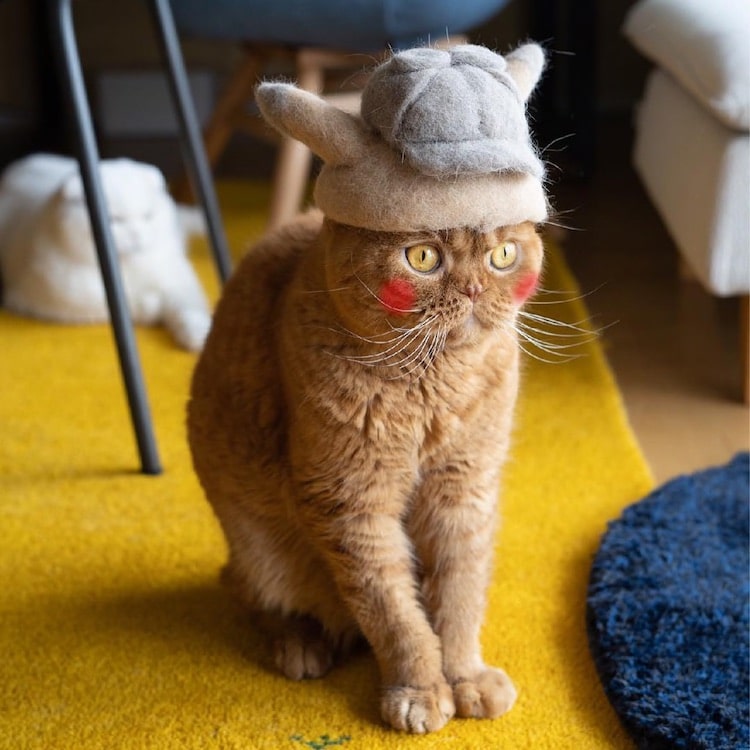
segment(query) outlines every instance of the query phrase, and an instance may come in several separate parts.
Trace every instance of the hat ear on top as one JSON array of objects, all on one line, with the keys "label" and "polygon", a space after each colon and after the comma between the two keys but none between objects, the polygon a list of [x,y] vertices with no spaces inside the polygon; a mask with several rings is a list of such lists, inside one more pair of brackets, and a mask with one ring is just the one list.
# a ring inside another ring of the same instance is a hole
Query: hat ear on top
[{"label": "hat ear on top", "polygon": [[545,57],[543,49],[538,44],[530,43],[520,46],[504,57],[508,67],[506,71],[515,83],[523,102],[527,101],[540,79],[545,66]]},{"label": "hat ear on top", "polygon": [[333,165],[352,164],[363,157],[368,147],[368,136],[364,125],[358,118],[333,106],[315,94],[285,83],[261,83],[256,90],[256,101],[266,121],[284,135],[301,141],[326,163]]}]

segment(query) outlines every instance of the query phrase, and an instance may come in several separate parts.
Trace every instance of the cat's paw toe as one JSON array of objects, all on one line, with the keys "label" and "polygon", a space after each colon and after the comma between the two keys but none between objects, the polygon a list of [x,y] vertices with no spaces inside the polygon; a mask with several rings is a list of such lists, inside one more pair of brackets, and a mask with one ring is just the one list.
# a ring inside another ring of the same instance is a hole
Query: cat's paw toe
[{"label": "cat's paw toe", "polygon": [[393,728],[411,733],[422,734],[439,730],[448,722],[455,712],[455,708],[451,689],[447,684],[443,683],[430,688],[398,687],[391,687],[384,690],[381,702],[381,713],[384,721]]},{"label": "cat's paw toe", "polygon": [[286,677],[293,680],[312,679],[321,677],[329,671],[333,664],[333,651],[330,645],[323,637],[317,638],[306,638],[294,633],[290,633],[277,640],[274,645],[274,658],[276,666]]},{"label": "cat's paw toe", "polygon": [[465,718],[497,718],[511,709],[517,699],[517,692],[512,682],[506,673],[502,670],[494,668],[486,668],[471,679],[458,680],[453,683],[453,693],[457,716]]},{"label": "cat's paw toe", "polygon": [[198,352],[202,349],[210,328],[211,323],[211,319],[208,313],[198,310],[185,310],[171,322],[171,328],[175,339],[180,346],[190,351]]}]

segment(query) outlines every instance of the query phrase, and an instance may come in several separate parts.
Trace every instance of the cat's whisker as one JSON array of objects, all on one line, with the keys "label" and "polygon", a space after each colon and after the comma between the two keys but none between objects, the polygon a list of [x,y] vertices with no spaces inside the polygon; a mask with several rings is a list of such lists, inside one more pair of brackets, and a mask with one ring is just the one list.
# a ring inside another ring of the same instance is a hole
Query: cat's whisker
[{"label": "cat's whisker", "polygon": [[519,342],[518,346],[526,355],[538,361],[548,364],[554,364],[552,365],[563,364],[572,361],[583,355],[569,356],[565,359],[560,359],[554,360],[543,357],[531,351],[525,347]]},{"label": "cat's whisker", "polygon": [[409,327],[397,327],[392,325],[390,321],[386,321],[389,326],[391,331],[400,333],[401,334],[406,334],[419,331],[424,328],[433,326],[435,322],[439,320],[439,316],[434,314],[425,318],[413,326]]},{"label": "cat's whisker", "polygon": [[426,372],[427,367],[434,362],[436,358],[444,349],[448,334],[448,327],[443,325],[436,335],[431,348],[428,354],[428,362],[426,362],[425,370]]},{"label": "cat's whisker", "polygon": [[391,366],[386,361],[387,357],[369,361],[364,361],[354,356],[335,353],[328,350],[324,350],[326,354],[340,360],[351,362],[358,364],[364,367],[377,367],[382,365]]},{"label": "cat's whisker", "polygon": [[[348,355],[328,352],[338,358],[371,367],[382,365],[388,367],[400,367],[409,366],[423,358],[432,338],[432,334],[428,331],[414,349],[412,345],[423,329],[433,324],[437,317],[433,315],[409,328],[399,329],[398,335],[385,341],[377,341],[365,338],[345,329],[341,331],[357,338],[376,345],[389,345],[385,350],[359,355],[354,354]],[[391,330],[397,330],[392,325]],[[407,373],[412,371],[409,367]]]},{"label": "cat's whisker", "polygon": [[[421,369],[419,379],[423,376],[437,356],[443,350],[448,333],[447,327],[439,325],[438,331],[427,331],[418,347],[410,355],[391,365],[400,367],[403,371],[388,380],[394,380],[406,377]],[[432,316],[431,322],[438,319],[438,316]],[[408,365],[405,370],[403,368]]]},{"label": "cat's whisker", "polygon": [[[396,327],[386,320],[390,330],[379,334],[373,334],[373,338],[369,338],[353,332],[339,325],[339,330],[328,327],[326,328],[334,332],[346,334],[365,342],[378,345],[381,344],[389,344],[397,341],[407,335],[419,330],[424,327],[431,325],[437,316],[432,315],[410,327]],[[389,336],[395,332],[397,336]]]},{"label": "cat's whisker", "polygon": [[327,289],[303,290],[301,293],[306,294],[321,294],[337,292],[346,291],[350,290],[354,287],[348,286],[339,287]]},{"label": "cat's whisker", "polygon": [[550,329],[536,327],[520,321],[517,323],[528,332],[532,332],[555,338],[561,338],[576,339],[580,342],[587,341],[592,341],[597,339],[599,335],[599,331],[590,331],[588,335],[579,332],[567,333],[549,330]]},{"label": "cat's whisker", "polygon": [[379,334],[381,338],[368,339],[363,336],[359,336],[360,339],[376,346],[385,346],[389,347],[384,351],[389,351],[394,348],[397,347],[405,341],[415,332],[411,331],[403,331],[387,338],[385,337],[391,333],[389,330],[388,334]]},{"label": "cat's whisker", "polygon": [[[519,341],[520,348],[527,354],[541,361],[558,363],[565,362],[585,356],[585,352],[573,353],[576,349],[584,347],[597,339],[613,323],[599,328],[593,327],[589,318],[572,322],[560,320],[528,310],[520,310],[513,326],[520,338],[535,349],[545,353],[549,359],[530,350]],[[534,300],[529,305],[543,305],[562,304],[584,298],[598,289],[571,297],[569,292],[541,288],[538,292],[552,296],[565,297],[558,300]]]},{"label": "cat's whisker", "polygon": [[533,344],[538,348],[543,350],[551,354],[559,355],[564,351],[579,349],[589,342],[578,342],[565,344],[543,341],[525,331],[518,330],[518,333],[527,341]]},{"label": "cat's whisker", "polygon": [[577,208],[569,208],[571,209],[557,210],[550,216],[541,223],[541,227],[558,227],[565,230],[582,231],[581,227],[572,226],[562,223],[563,221],[567,221],[567,219],[575,216],[577,212]]},{"label": "cat's whisker", "polygon": [[437,315],[431,315],[421,321],[413,326],[409,327],[395,326],[388,320],[385,320],[391,331],[402,332],[409,332],[414,330],[425,325],[433,322],[437,319]]},{"label": "cat's whisker", "polygon": [[421,339],[414,349],[407,351],[406,347],[402,349],[404,356],[400,359],[392,363],[392,366],[401,368],[412,363],[420,358],[424,352],[425,348],[429,346],[430,338],[430,334],[426,333]]},{"label": "cat's whisker", "polygon": [[367,366],[377,366],[382,364],[386,364],[390,366],[389,360],[400,355],[405,350],[409,343],[409,341],[399,343],[398,348],[391,347],[384,352],[378,352],[366,355],[352,355],[336,354],[337,358]]},{"label": "cat's whisker", "polygon": [[600,291],[606,284],[602,283],[594,289],[576,294],[572,291],[546,289],[542,287],[537,288],[536,293],[551,296],[558,295],[565,298],[560,300],[539,300],[535,298],[526,302],[525,305],[548,305],[563,304],[574,301],[583,300],[592,295]]},{"label": "cat's whisker", "polygon": [[574,215],[579,210],[575,207],[565,209],[556,209],[553,216],[558,217],[568,215]]},{"label": "cat's whisker", "polygon": [[591,321],[588,319],[584,319],[574,322],[570,322],[560,321],[552,318],[527,311],[521,310],[518,313],[519,316],[550,326],[572,330],[585,335],[588,335],[595,331],[587,324]]},{"label": "cat's whisker", "polygon": [[428,354],[428,362],[426,363],[426,367],[433,363],[437,357],[444,349],[449,331],[446,325],[442,325],[435,336],[433,342],[432,346]]},{"label": "cat's whisker", "polygon": [[[422,341],[415,351],[410,354],[410,355],[394,365],[399,367],[402,371],[397,375],[386,379],[393,380],[408,377],[422,367],[422,372],[420,376],[423,375],[429,365],[428,357],[433,344],[432,340],[433,334],[428,334],[424,336]],[[408,365],[405,370],[403,368]]]},{"label": "cat's whisker", "polygon": [[557,359],[548,361],[555,362],[565,362],[585,356],[583,353],[573,354],[563,350],[580,347],[580,344],[570,345],[554,345],[540,340],[517,328],[516,331],[520,337],[537,349]]},{"label": "cat's whisker", "polygon": [[440,326],[436,332],[432,332],[427,335],[428,345],[423,354],[422,361],[425,371],[434,360],[441,350],[444,344],[445,339],[443,335],[444,326]]},{"label": "cat's whisker", "polygon": [[386,350],[373,353],[360,355],[348,355],[345,357],[351,361],[358,361],[365,362],[372,361],[376,363],[395,357],[403,351],[407,349],[414,338],[423,328],[434,321],[435,315],[419,323],[412,328],[406,329],[393,339],[383,342],[372,341],[366,340],[370,343],[379,344],[391,344]]},{"label": "cat's whisker", "polygon": [[[338,328],[327,326],[308,324],[305,327],[329,331],[341,335],[345,335],[356,339],[366,343],[377,345],[383,345],[390,344],[400,339],[402,335],[395,336],[390,338],[383,338],[379,339],[366,337],[349,330],[341,326]],[[391,332],[386,332],[382,334],[376,334],[376,336],[386,337]]]},{"label": "cat's whisker", "polygon": [[[576,336],[580,336],[582,340],[595,340],[602,336],[604,332],[616,325],[618,321],[614,321],[605,325],[594,327],[591,324],[590,318],[576,323],[568,323],[543,316],[534,317],[532,314],[525,316],[527,319],[522,321],[523,325],[537,332],[556,337],[562,337],[569,336],[572,338]],[[529,321],[544,327],[540,329],[533,329]],[[551,330],[556,328],[561,330]]]},{"label": "cat's whisker", "polygon": [[572,225],[564,224],[560,222],[557,222],[551,219],[546,219],[543,226],[550,226],[559,228],[568,231],[585,231],[584,227],[577,227]]},{"label": "cat's whisker", "polygon": [[388,360],[392,360],[408,350],[412,337],[407,337],[406,339],[384,351],[366,355],[352,355],[347,358],[351,361],[366,364],[370,363],[374,364],[387,363],[391,366],[397,366],[401,360],[394,363],[388,363]]},{"label": "cat's whisker", "polygon": [[539,300],[535,299],[529,300],[524,303],[526,307],[533,305],[563,305],[569,302],[580,300],[584,299],[589,294],[581,294],[581,295],[567,299],[561,300]]},{"label": "cat's whisker", "polygon": [[382,303],[382,302],[378,296],[364,281],[359,275],[356,270],[353,257],[353,253],[350,251],[350,266],[354,277],[368,293],[375,299]]},{"label": "cat's whisker", "polygon": [[536,292],[541,293],[549,295],[553,295],[566,296],[572,294],[573,292],[569,290],[561,290],[549,289],[545,287],[538,286]]}]

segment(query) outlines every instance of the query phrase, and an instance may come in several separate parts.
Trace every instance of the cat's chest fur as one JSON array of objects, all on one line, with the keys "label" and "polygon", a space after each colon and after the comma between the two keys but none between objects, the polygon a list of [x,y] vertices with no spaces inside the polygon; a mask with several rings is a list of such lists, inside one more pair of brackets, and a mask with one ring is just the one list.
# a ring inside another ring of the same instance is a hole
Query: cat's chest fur
[{"label": "cat's chest fur", "polygon": [[[466,343],[449,338],[425,365],[415,354],[430,347],[417,338],[411,348],[397,357],[388,356],[401,344],[383,343],[381,331],[401,331],[410,324],[383,311],[371,321],[372,331],[358,336],[351,328],[351,321],[336,317],[335,290],[325,293],[325,260],[316,252],[317,238],[298,259],[288,284],[279,297],[276,344],[289,421],[305,419],[328,425],[331,431],[357,435],[358,440],[418,451],[421,460],[428,460],[434,453],[494,423],[504,430],[514,405],[518,376],[518,348],[512,326],[490,329]],[[366,300],[369,296],[364,284],[360,292]],[[397,333],[388,333],[385,340],[390,342]],[[321,224],[311,216],[313,227]],[[419,321],[410,322],[418,330]],[[370,314],[364,307],[361,316]]]},{"label": "cat's chest fur", "polygon": [[[205,440],[211,451],[197,450],[198,461],[215,460],[248,483],[258,468],[283,485],[295,475],[316,482],[350,474],[355,462],[364,476],[382,480],[384,470],[410,477],[410,482],[459,456],[473,461],[472,455],[489,457],[489,463],[499,466],[505,453],[518,384],[518,350],[512,326],[500,326],[466,343],[449,340],[424,368],[390,366],[389,360],[373,367],[369,348],[357,348],[357,340],[342,328],[350,323],[337,318],[331,302],[335,293],[325,286],[315,252],[321,228],[321,218],[313,213],[256,247],[237,269],[218,306],[205,355],[198,364],[193,384],[190,418],[192,441]],[[383,310],[374,319],[374,330],[389,330]],[[392,325],[406,325],[393,318]]]},{"label": "cat's chest fur", "polygon": [[357,435],[363,441],[387,449],[410,453],[420,466],[428,465],[457,448],[473,443],[481,445],[492,441],[491,434],[506,432],[514,405],[518,379],[517,349],[510,337],[488,336],[479,343],[442,351],[424,371],[407,374],[350,363],[331,356],[325,345],[300,335],[300,329],[295,328],[281,349],[290,419],[303,414],[303,418],[328,423],[331,431]]}]

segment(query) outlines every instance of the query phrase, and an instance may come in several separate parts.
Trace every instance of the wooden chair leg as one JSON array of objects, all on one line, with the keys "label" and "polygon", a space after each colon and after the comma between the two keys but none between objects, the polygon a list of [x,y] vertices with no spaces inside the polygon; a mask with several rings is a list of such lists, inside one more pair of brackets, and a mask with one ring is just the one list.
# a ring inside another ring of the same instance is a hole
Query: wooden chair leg
[{"label": "wooden chair leg", "polygon": [[742,379],[743,397],[745,405],[750,405],[750,295],[746,295],[742,297],[740,305],[740,313],[741,317],[740,324],[740,347],[742,371],[741,375]]},{"label": "wooden chair leg", "polygon": [[312,155],[307,147],[299,141],[285,137],[280,144],[278,152],[270,202],[267,229],[271,230],[279,227],[291,219],[300,209],[312,161]]},{"label": "wooden chair leg", "polygon": [[[290,138],[283,138],[280,146],[272,189],[269,211],[268,230],[275,229],[291,219],[299,211],[308,181],[312,159],[312,155],[308,148],[300,142]],[[319,61],[307,59],[304,50],[297,55],[297,65],[298,87],[316,93],[322,93],[324,82],[324,71]]]},{"label": "wooden chair leg", "polygon": [[212,166],[217,162],[234,130],[235,122],[242,113],[247,103],[252,97],[253,90],[259,77],[263,63],[262,56],[250,51],[246,51],[245,56],[238,69],[231,77],[220,98],[209,122],[204,132],[205,146],[209,162]]}]

